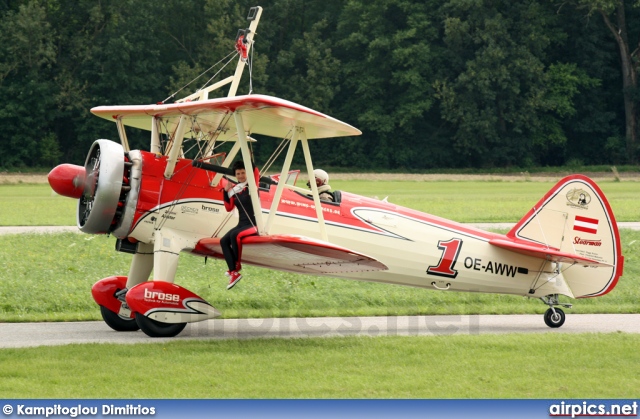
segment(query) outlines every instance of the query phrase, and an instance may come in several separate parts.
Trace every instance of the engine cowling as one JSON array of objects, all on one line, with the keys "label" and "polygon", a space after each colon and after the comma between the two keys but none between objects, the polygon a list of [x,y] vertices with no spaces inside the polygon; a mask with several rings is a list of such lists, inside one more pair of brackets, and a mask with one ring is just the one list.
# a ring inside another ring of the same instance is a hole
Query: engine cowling
[{"label": "engine cowling", "polygon": [[[132,202],[129,196],[132,189],[132,169],[134,165],[129,156],[120,144],[104,139],[94,141],[87,156],[84,167],[85,171],[84,190],[78,201],[77,212],[77,225],[80,230],[89,234],[105,234],[117,232],[116,236],[120,238],[126,237],[132,220],[136,202]],[[136,181],[135,197],[132,201],[137,201],[137,190],[140,185]],[[137,161],[139,170],[140,161],[138,157]],[[126,214],[128,208],[130,214]]]}]

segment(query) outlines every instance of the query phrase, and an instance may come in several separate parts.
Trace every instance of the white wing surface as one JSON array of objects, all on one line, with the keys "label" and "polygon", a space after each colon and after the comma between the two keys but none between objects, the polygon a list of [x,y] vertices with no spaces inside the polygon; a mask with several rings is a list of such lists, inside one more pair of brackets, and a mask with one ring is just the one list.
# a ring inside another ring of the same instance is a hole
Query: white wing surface
[{"label": "white wing surface", "polygon": [[200,101],[166,104],[125,106],[101,106],[91,109],[92,113],[102,118],[115,121],[120,118],[124,125],[150,131],[153,117],[161,119],[167,132],[174,132],[181,117],[185,115],[190,118],[194,131],[216,136],[220,141],[233,141],[237,138],[236,127],[232,113],[241,112],[245,130],[252,134],[260,134],[283,139],[295,127],[304,128],[307,139],[329,138],[361,135],[361,131],[354,127],[329,116],[295,103],[278,98],[264,95],[247,95]]}]

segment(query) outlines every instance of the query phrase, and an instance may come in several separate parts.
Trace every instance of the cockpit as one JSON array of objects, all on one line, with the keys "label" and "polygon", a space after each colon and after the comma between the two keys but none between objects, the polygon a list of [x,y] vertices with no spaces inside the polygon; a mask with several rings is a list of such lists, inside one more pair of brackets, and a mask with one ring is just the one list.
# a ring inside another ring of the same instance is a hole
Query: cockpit
[{"label": "cockpit", "polygon": [[[280,180],[280,175],[276,174],[268,177],[262,177],[259,184],[260,189],[266,192],[270,191],[272,186],[277,185]],[[341,191],[336,190],[334,191],[325,191],[333,197],[333,200],[322,199],[322,196],[320,196],[321,203],[339,206],[342,198]],[[296,186],[296,182],[300,173],[300,170],[293,170],[289,171],[285,180],[286,185]],[[295,193],[301,197],[313,201],[313,197],[310,190],[308,194],[296,190]]]}]

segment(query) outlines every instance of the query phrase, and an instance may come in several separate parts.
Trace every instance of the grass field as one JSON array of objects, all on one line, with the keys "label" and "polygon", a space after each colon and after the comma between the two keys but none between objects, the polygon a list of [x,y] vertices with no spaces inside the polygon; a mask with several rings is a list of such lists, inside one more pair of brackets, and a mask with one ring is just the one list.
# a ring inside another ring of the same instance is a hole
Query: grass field
[{"label": "grass field", "polygon": [[483,336],[343,338],[281,339],[176,342],[133,345],[99,344],[0,350],[0,398],[22,398],[36,395],[42,398],[380,398],[640,398],[640,335],[596,334],[572,335],[548,333],[539,335],[505,335]]},{"label": "grass field", "polygon": [[[420,337],[406,337],[240,340],[175,342],[132,345],[78,345],[0,350],[0,398],[419,398],[640,398],[640,336],[617,333],[569,335],[550,330],[545,334]],[[333,316],[416,314],[543,313],[545,306],[538,301],[514,296],[454,293],[291,274],[247,267],[245,279],[231,292],[226,291],[223,263],[184,255],[175,281],[199,294],[223,312],[224,317]],[[53,321],[99,319],[99,312],[89,293],[92,284],[102,277],[127,273],[130,256],[113,251],[114,238],[71,234],[0,235],[0,321]],[[553,183],[503,182],[377,182],[349,181],[334,184],[334,188],[382,198],[389,195],[389,201],[465,222],[515,222],[551,187]],[[46,185],[0,185],[0,225],[75,225],[75,201],[53,195]],[[622,230],[625,271],[616,289],[602,298],[577,300],[570,313],[640,313],[640,231]],[[600,183],[620,221],[639,221],[637,183]]]},{"label": "grass field", "polygon": [[59,225],[76,225],[76,220],[75,216],[77,204],[77,200],[70,199],[59,195],[52,191],[48,184],[32,184],[4,185],[0,184],[0,225],[5,226]]}]

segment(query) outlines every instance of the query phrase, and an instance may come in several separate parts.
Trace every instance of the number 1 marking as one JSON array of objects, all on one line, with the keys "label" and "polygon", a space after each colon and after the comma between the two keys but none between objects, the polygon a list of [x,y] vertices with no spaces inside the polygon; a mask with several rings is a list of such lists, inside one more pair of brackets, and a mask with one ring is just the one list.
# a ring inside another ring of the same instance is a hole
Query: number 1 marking
[{"label": "number 1 marking", "polygon": [[456,277],[458,273],[458,270],[453,269],[458,258],[462,243],[462,239],[450,239],[452,240],[444,241],[440,240],[438,243],[438,247],[443,253],[437,266],[429,266],[427,270],[427,274],[452,278]]}]

